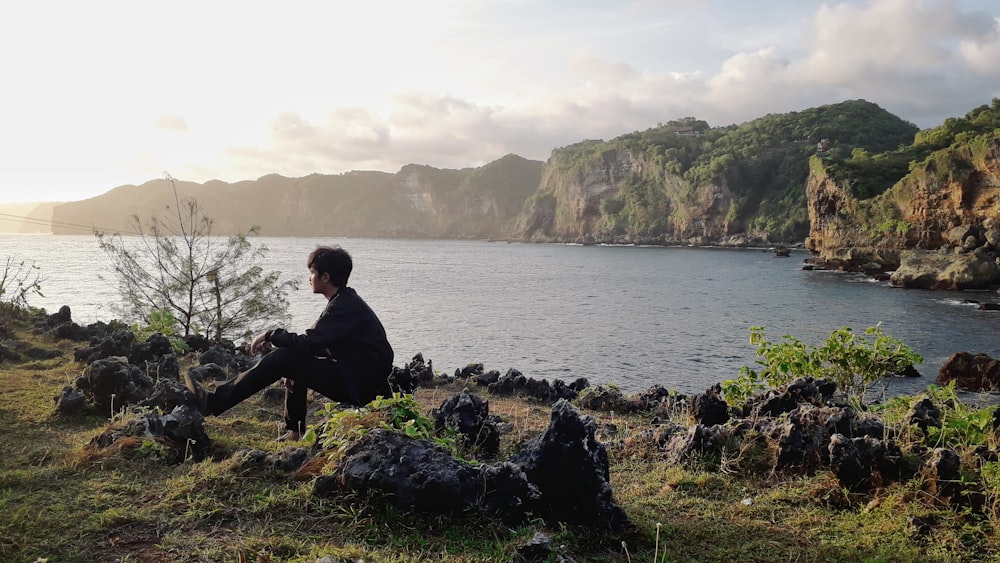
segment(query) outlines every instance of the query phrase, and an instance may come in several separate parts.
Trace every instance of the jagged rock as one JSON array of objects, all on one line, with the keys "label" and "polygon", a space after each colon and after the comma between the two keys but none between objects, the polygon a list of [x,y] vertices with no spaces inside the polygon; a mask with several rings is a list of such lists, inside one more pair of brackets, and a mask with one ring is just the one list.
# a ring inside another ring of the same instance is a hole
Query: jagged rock
[{"label": "jagged rock", "polygon": [[146,439],[153,439],[164,447],[164,460],[175,464],[191,456],[196,460],[203,459],[211,450],[211,441],[204,429],[203,422],[204,416],[188,403],[174,408],[169,414],[163,415],[152,412],[137,414],[136,418],[121,428],[108,430],[93,439],[90,444],[102,449],[117,443],[125,442],[127,438],[139,439],[130,442],[131,447],[139,447]]},{"label": "jagged rock", "polygon": [[152,376],[158,378],[165,378],[178,379],[180,375],[180,367],[176,353],[170,353],[158,359],[156,362],[147,364],[147,372]]},{"label": "jagged rock", "polygon": [[832,435],[836,433],[850,434],[855,413],[850,407],[818,407],[809,403],[801,403],[783,419],[764,418],[757,421],[756,426],[760,434],[766,437],[771,445],[769,449],[774,453],[773,469],[792,469],[815,470],[829,462],[828,446]]},{"label": "jagged rock", "polygon": [[940,369],[936,381],[940,384],[947,384],[954,380],[956,387],[967,390],[981,392],[1000,392],[1000,361],[982,353],[976,354],[965,352],[959,352],[952,355]]},{"label": "jagged rock", "polygon": [[829,452],[831,469],[843,486],[854,492],[871,490],[867,482],[870,471],[870,463],[863,459],[853,440],[841,434],[836,434],[831,437]]},{"label": "jagged rock", "polygon": [[687,412],[689,405],[689,400],[687,396],[683,394],[676,393],[660,385],[656,385],[636,395],[635,401],[640,409],[648,410],[656,414],[669,415],[676,411],[682,411]]},{"label": "jagged rock", "polygon": [[205,365],[211,363],[225,368],[233,375],[239,373],[243,368],[246,365],[238,359],[235,353],[235,349],[225,345],[215,344],[206,351],[201,354],[199,358],[199,365]]},{"label": "jagged rock", "polygon": [[375,429],[347,448],[341,462],[335,467],[333,479],[317,479],[314,494],[323,494],[341,485],[358,493],[380,492],[388,502],[400,507],[428,513],[456,513],[472,508],[479,508],[499,516],[506,521],[513,522],[521,521],[534,504],[539,492],[518,467],[507,463],[479,466],[473,466],[455,459],[447,450],[426,440],[412,438],[385,429]]},{"label": "jagged rock", "polygon": [[776,469],[799,468],[804,467],[806,462],[810,457],[807,443],[801,428],[789,421],[785,421],[772,427],[770,432],[765,435],[770,443],[775,444],[773,466]]},{"label": "jagged rock", "polygon": [[52,314],[47,317],[46,322],[49,326],[56,326],[56,325],[72,321],[71,308],[67,305],[62,305],[56,313]]},{"label": "jagged rock", "polygon": [[58,325],[48,330],[45,334],[51,337],[59,339],[70,340],[78,342],[95,342],[106,337],[116,330],[120,330],[120,323],[109,324],[99,321],[83,327],[74,322],[70,321]]},{"label": "jagged rock", "polygon": [[577,403],[582,407],[596,411],[607,412],[621,412],[626,413],[635,410],[636,405],[627,399],[617,387],[600,385],[589,389],[577,397]]},{"label": "jagged rock", "polygon": [[480,465],[480,478],[483,488],[476,504],[488,514],[497,515],[505,522],[512,525],[523,522],[528,513],[533,512],[540,497],[539,487],[529,481],[521,466],[507,461]]},{"label": "jagged rock", "polygon": [[454,375],[456,379],[467,379],[476,375],[480,375],[484,373],[484,365],[481,363],[470,363],[463,367],[456,370]]},{"label": "jagged rock", "polygon": [[497,381],[487,386],[489,392],[499,395],[510,395],[525,387],[527,379],[520,371],[512,368],[502,377]]},{"label": "jagged rock", "polygon": [[136,343],[131,346],[127,354],[130,362],[141,367],[149,364],[156,365],[160,364],[161,359],[167,356],[175,356],[174,351],[169,339],[160,333],[154,333],[148,337],[145,341]]},{"label": "jagged rock", "polygon": [[308,448],[290,446],[278,452],[269,453],[258,449],[245,449],[237,451],[233,456],[239,466],[245,468],[264,468],[268,470],[284,473],[290,473],[298,470],[315,456]]},{"label": "jagged rock", "polygon": [[74,351],[74,357],[77,362],[91,363],[104,358],[117,357],[128,357],[135,341],[135,335],[131,330],[125,329],[121,329],[113,332],[109,335],[100,339],[96,342],[91,341],[91,346]]},{"label": "jagged rock", "polygon": [[164,412],[170,412],[176,407],[184,404],[187,400],[187,394],[185,386],[175,379],[169,379],[161,378],[156,380],[152,392],[145,398],[138,402],[136,406],[148,408],[156,408]]},{"label": "jagged rock", "polygon": [[811,377],[799,378],[784,386],[770,390],[763,395],[752,400],[743,409],[743,416],[749,416],[752,412],[756,412],[758,416],[775,416],[792,411],[801,403],[806,403],[818,406],[825,406],[830,400],[836,389],[836,384],[829,380],[822,379],[818,380]]},{"label": "jagged rock", "polygon": [[127,358],[118,356],[103,358],[92,362],[74,384],[84,393],[88,400],[106,409],[112,408],[117,409],[140,402],[147,397],[154,387],[152,379],[145,375],[141,369],[127,362]]},{"label": "jagged rock", "polygon": [[923,398],[912,406],[906,417],[907,425],[917,425],[924,433],[930,427],[940,428],[942,423],[942,414],[939,408],[928,398]]},{"label": "jagged rock", "polygon": [[983,236],[987,244],[994,250],[1000,250],[1000,229],[994,228],[989,228],[985,230],[985,231]]},{"label": "jagged rock", "polygon": [[982,259],[976,254],[945,255],[940,253],[913,250],[901,253],[901,263],[889,279],[893,285],[899,287],[923,289],[943,289],[952,290],[988,288],[1000,274],[1000,269],[995,260]]},{"label": "jagged rock", "polygon": [[417,353],[403,368],[398,368],[394,366],[389,377],[390,388],[401,393],[411,393],[417,389],[420,385],[430,383],[434,378],[434,373],[432,363],[429,359],[426,363],[421,353]]},{"label": "jagged rock", "polygon": [[729,406],[721,397],[721,385],[717,383],[702,394],[695,395],[692,401],[690,414],[695,421],[706,426],[711,426],[725,423],[730,419]]},{"label": "jagged rock", "polygon": [[830,466],[840,483],[853,492],[870,492],[886,484],[908,478],[912,475],[898,446],[892,440],[881,440],[866,436],[852,439],[838,433],[831,436],[829,447]]},{"label": "jagged rock", "polygon": [[489,402],[481,400],[466,389],[447,400],[434,412],[435,426],[439,431],[447,427],[453,428],[465,437],[465,443],[473,449],[480,452],[485,458],[492,458],[498,453],[500,444],[500,433],[495,423],[489,415]]},{"label": "jagged rock", "polygon": [[[554,403],[561,399],[569,401],[575,400],[582,390],[589,387],[589,382],[584,378],[578,378],[569,384],[557,379],[551,384],[546,380],[538,380],[526,377],[518,370],[511,368],[507,373],[487,385],[488,391],[494,394],[503,395],[510,395],[516,393],[523,393],[542,402]],[[472,375],[478,382],[482,377],[486,380],[492,380],[492,376],[488,377],[480,369],[480,373]]]},{"label": "jagged rock", "polygon": [[853,437],[859,437],[866,436],[878,439],[886,438],[886,428],[884,423],[880,420],[876,418],[862,418],[854,422],[852,433]]},{"label": "jagged rock", "polygon": [[217,364],[211,363],[190,367],[188,373],[195,379],[199,381],[223,381],[229,378],[229,372],[223,367]]},{"label": "jagged rock", "polygon": [[707,427],[701,424],[696,424],[690,427],[686,431],[672,424],[661,427],[661,435],[656,439],[660,444],[666,460],[670,463],[681,464],[688,461],[697,456],[705,454],[716,454],[721,450],[722,442],[720,426]]},{"label": "jagged rock", "polygon": [[480,386],[487,386],[498,381],[501,375],[498,370],[490,370],[475,376],[469,379],[474,379],[475,383]]},{"label": "jagged rock", "polygon": [[54,397],[54,400],[57,412],[70,415],[78,414],[86,404],[86,398],[82,391],[76,388],[69,386],[64,386],[60,394]]},{"label": "jagged rock", "polygon": [[203,353],[211,348],[212,344],[204,335],[198,334],[193,334],[183,337],[183,339],[192,352]]},{"label": "jagged rock", "polygon": [[300,447],[288,447],[276,453],[269,454],[265,459],[276,471],[289,472],[295,471],[302,467],[306,462],[312,459],[313,455],[308,448]]},{"label": "jagged rock", "polygon": [[975,235],[975,228],[971,225],[966,224],[952,227],[945,233],[944,238],[947,242],[954,246],[962,246],[967,238]]},{"label": "jagged rock", "polygon": [[923,489],[931,495],[944,500],[954,500],[962,490],[960,469],[961,463],[958,453],[946,448],[935,448],[921,469],[921,476],[924,480]]},{"label": "jagged rock", "polygon": [[606,449],[595,438],[596,424],[591,417],[581,416],[568,400],[560,400],[553,407],[549,426],[542,435],[528,442],[520,452],[512,458],[511,462],[521,466],[530,483],[536,485],[542,494],[536,510],[545,519],[569,523],[575,523],[603,529],[621,529],[631,525],[623,509],[614,503],[609,478],[609,464]]}]

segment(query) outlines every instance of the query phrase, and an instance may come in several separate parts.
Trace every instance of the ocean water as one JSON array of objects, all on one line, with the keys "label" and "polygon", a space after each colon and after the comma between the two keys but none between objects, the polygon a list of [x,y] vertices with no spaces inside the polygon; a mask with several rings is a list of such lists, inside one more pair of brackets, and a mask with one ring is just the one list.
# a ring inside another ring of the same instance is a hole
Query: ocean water
[{"label": "ocean water", "polygon": [[[1000,313],[979,311],[966,300],[998,301],[994,292],[936,292],[898,289],[845,273],[801,270],[805,252],[795,251],[790,258],[778,258],[770,251],[755,249],[619,247],[438,240],[260,238],[269,249],[267,267],[300,282],[300,289],[291,295],[292,331],[308,328],[323,307],[323,297],[310,293],[305,258],[317,244],[340,244],[352,254],[356,266],[350,282],[380,316],[396,352],[396,365],[401,366],[419,352],[439,370],[449,373],[473,361],[503,373],[514,367],[529,377],[570,380],[585,376],[592,384],[614,383],[626,391],[640,391],[657,384],[686,393],[701,392],[714,383],[737,376],[741,366],[754,364],[756,356],[748,341],[750,326],[764,326],[773,342],[787,333],[809,344],[819,344],[833,330],[845,325],[859,332],[880,322],[884,332],[903,341],[924,357],[920,378],[892,380],[889,392],[913,393],[932,383],[942,364],[956,351],[981,352],[1000,358]],[[112,319],[117,294],[109,263],[92,236],[0,235],[0,255],[33,261],[42,269],[44,298],[31,298],[31,304],[53,312],[68,304],[78,324]]]}]

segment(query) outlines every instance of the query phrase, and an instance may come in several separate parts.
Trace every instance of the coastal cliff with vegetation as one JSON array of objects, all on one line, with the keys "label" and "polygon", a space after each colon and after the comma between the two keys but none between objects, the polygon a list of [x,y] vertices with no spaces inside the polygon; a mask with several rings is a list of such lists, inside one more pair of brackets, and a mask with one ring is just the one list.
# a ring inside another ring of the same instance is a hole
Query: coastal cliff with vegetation
[{"label": "coastal cliff with vegetation", "polygon": [[805,204],[805,187],[811,154],[849,154],[854,150],[884,151],[912,141],[917,128],[867,101],[856,100],[791,113],[768,115],[739,126],[713,128],[692,116],[606,141],[585,141],[555,150],[548,161],[540,188],[529,200],[516,228],[517,237],[529,240],[707,244],[741,244],[754,241],[782,241],[803,240],[809,228]]},{"label": "coastal cliff with vegetation", "polygon": [[[860,150],[844,155],[811,158],[807,190],[810,231],[806,245],[816,256],[816,262],[839,269],[897,271],[893,282],[898,285],[946,288],[986,287],[997,280],[996,256],[1000,248],[1000,98],[975,109],[963,117],[947,119],[941,126],[918,133],[913,143],[891,151],[875,154]],[[930,267],[937,270],[957,267],[964,273],[952,278],[905,279],[909,270]]]},{"label": "coastal cliff with vegetation", "polygon": [[810,231],[806,194],[810,157],[845,158],[855,153],[880,154],[911,144],[918,128],[870,102],[855,100],[783,114],[771,114],[740,125],[716,127],[690,116],[607,140],[587,140],[553,150],[546,163],[511,154],[477,168],[441,169],[419,164],[406,165],[397,172],[355,171],[335,175],[313,174],[296,179],[274,174],[236,183],[210,181],[202,184],[164,179],[120,187],[88,200],[51,205],[52,233],[77,234],[91,230],[131,232],[131,216],[147,217],[175,204],[172,183],[181,199],[195,197],[206,214],[215,219],[215,234],[242,233],[255,224],[268,236],[348,236],[369,237],[486,238],[530,241],[729,245],[802,241]]}]

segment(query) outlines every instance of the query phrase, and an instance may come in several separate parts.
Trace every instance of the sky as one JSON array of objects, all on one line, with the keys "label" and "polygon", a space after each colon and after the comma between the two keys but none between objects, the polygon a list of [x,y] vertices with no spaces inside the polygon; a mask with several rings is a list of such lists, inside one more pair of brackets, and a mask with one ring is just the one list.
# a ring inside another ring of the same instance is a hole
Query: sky
[{"label": "sky", "polygon": [[168,175],[181,180],[237,182],[275,173],[291,177],[362,170],[396,171],[409,162],[450,169],[480,166],[510,153],[546,160],[553,149],[587,139],[607,139],[690,115],[716,126],[743,123],[770,113],[781,113],[863,98],[921,127],[932,127],[1000,96],[1000,0],[373,0],[205,1],[36,0],[7,3],[0,11],[0,203],[82,200],[125,184],[139,184]]}]

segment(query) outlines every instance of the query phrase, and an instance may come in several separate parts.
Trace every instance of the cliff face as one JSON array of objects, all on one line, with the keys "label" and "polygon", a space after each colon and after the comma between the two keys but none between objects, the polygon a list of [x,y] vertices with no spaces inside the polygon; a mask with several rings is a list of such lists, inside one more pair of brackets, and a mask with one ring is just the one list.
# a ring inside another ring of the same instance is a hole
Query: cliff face
[{"label": "cliff face", "polygon": [[583,160],[573,160],[571,155],[559,150],[554,151],[546,165],[538,193],[530,198],[517,225],[516,236],[526,240],[577,242],[583,241],[703,244],[734,241],[729,212],[735,197],[725,186],[706,184],[695,187],[681,176],[670,172],[656,162],[625,149],[608,149]]},{"label": "cliff face", "polygon": [[[543,164],[512,154],[478,168],[452,170],[409,164],[395,174],[369,171],[350,172],[338,175],[313,174],[302,178],[288,178],[273,174],[251,181],[232,183],[213,181],[202,184],[174,181],[180,200],[195,198],[203,213],[214,220],[213,234],[223,235],[245,232],[252,226],[261,226],[261,234],[269,236],[333,236],[485,238],[507,236],[526,199],[539,186]],[[173,187],[168,180],[154,180],[139,186],[121,186],[92,199],[56,205],[52,210],[53,234],[80,234],[94,227],[104,231],[134,232],[133,214],[142,219],[176,208]]]},{"label": "cliff face", "polygon": [[858,268],[866,262],[876,262],[890,269],[899,266],[901,253],[908,250],[969,251],[985,246],[987,251],[995,252],[991,241],[1000,234],[1000,154],[1000,130],[933,153],[922,162],[911,166],[910,172],[886,192],[873,198],[861,200],[855,197],[848,182],[836,182],[819,159],[813,159],[807,186],[807,203],[811,229],[806,244],[819,261],[841,268]]}]

